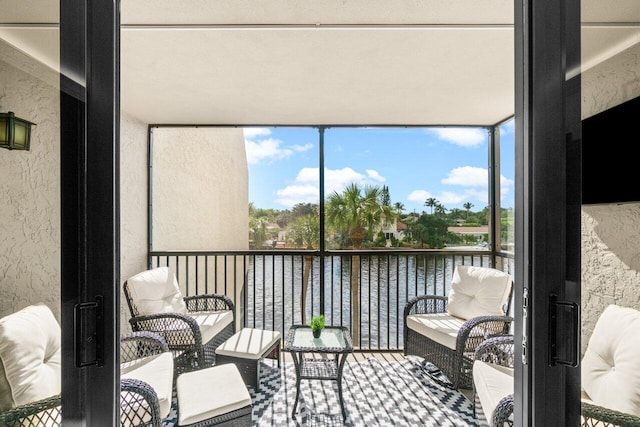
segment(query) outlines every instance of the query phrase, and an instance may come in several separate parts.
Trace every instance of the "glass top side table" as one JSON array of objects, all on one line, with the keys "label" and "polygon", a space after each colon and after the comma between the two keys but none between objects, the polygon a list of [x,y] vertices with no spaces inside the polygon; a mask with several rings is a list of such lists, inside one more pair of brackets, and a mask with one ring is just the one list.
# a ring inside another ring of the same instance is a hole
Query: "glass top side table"
[{"label": "glass top side table", "polygon": [[[346,327],[336,327],[330,326],[323,329],[319,338],[313,338],[311,327],[304,325],[293,325],[289,330],[284,349],[292,354],[296,372],[296,397],[291,416],[294,420],[299,397],[301,380],[327,380],[336,381],[338,386],[338,398],[341,408],[343,419],[347,419],[342,396],[342,372],[347,355],[353,351],[353,347],[350,333]],[[305,353],[321,353],[333,356],[328,358],[305,358]]]}]

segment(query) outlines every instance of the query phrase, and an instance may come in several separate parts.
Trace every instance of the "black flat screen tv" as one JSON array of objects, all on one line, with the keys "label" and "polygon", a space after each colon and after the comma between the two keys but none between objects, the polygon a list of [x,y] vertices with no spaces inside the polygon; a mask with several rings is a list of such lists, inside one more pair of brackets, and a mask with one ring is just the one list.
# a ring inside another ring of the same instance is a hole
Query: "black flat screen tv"
[{"label": "black flat screen tv", "polygon": [[582,125],[582,204],[613,204],[631,202],[640,202],[640,155],[636,154],[640,144],[640,96],[583,120]]}]

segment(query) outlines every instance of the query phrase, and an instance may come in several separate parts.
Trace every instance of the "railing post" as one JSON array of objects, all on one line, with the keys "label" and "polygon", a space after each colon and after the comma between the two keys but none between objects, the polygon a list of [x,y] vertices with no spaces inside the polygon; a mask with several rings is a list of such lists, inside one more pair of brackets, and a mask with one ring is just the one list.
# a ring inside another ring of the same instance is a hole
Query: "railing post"
[{"label": "railing post", "polygon": [[319,133],[319,192],[320,196],[319,201],[319,225],[321,235],[319,241],[319,248],[320,252],[319,259],[319,276],[320,298],[320,314],[325,315],[325,251],[324,214],[324,180],[324,171],[325,167],[324,162],[324,139],[325,127],[318,127]]}]

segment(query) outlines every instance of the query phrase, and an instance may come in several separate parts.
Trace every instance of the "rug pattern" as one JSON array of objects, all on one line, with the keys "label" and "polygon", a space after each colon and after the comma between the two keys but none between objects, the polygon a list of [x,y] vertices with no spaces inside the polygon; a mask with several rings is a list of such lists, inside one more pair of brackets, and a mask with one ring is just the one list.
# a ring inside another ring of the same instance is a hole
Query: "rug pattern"
[{"label": "rug pattern", "polygon": [[[274,361],[263,362],[260,390],[257,394],[250,388],[253,401],[252,425],[261,427],[272,426],[343,426],[347,427],[364,426],[368,427],[377,426],[470,426],[475,427],[480,425],[473,415],[473,405],[461,392],[437,385],[425,372],[434,366],[425,366],[419,358],[411,356],[404,360],[387,362],[372,358],[358,363],[346,363],[343,375],[343,394],[347,417],[343,422],[337,395],[337,384],[333,381],[302,381],[296,418],[292,420],[291,413],[295,398],[295,371],[293,363],[284,363],[281,370],[277,368]],[[175,400],[169,415],[163,422],[163,427],[177,427],[177,414]]]}]

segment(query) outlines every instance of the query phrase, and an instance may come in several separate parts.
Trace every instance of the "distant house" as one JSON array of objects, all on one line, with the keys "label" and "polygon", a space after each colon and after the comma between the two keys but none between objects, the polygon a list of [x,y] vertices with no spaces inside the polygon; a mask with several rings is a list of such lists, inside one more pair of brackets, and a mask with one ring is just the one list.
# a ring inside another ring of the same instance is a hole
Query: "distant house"
[{"label": "distant house", "polygon": [[484,236],[488,235],[489,231],[489,226],[467,227],[456,226],[448,227],[448,231],[462,236],[469,236],[471,235],[475,237],[478,242],[482,241]]},{"label": "distant house", "polygon": [[387,246],[390,246],[392,237],[398,240],[403,239],[408,228],[406,224],[402,222],[397,220],[391,223],[389,223],[383,220],[381,230],[384,234],[385,238],[387,241]]}]

